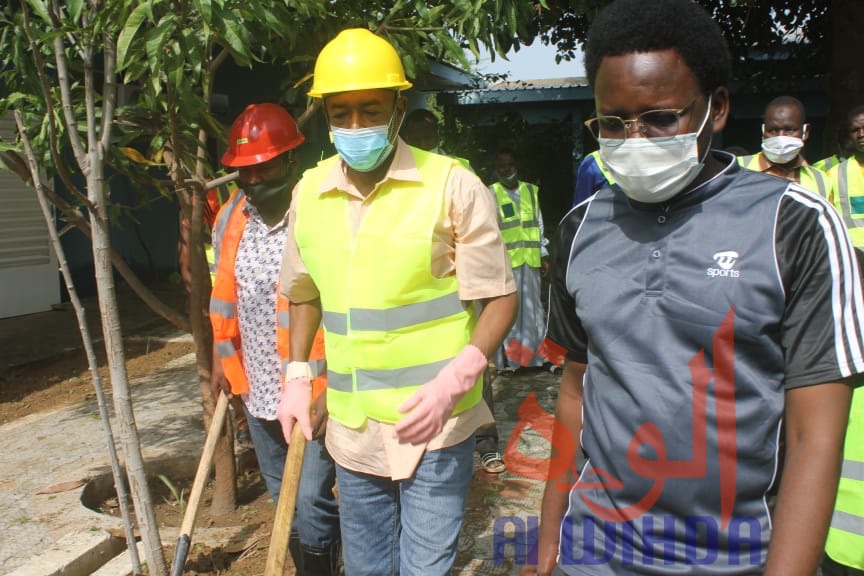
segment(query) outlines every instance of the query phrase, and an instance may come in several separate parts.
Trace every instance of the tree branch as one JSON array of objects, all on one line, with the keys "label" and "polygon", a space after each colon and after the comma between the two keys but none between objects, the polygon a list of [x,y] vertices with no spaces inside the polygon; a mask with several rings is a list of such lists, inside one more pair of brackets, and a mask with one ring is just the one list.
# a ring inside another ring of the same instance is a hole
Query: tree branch
[{"label": "tree branch", "polygon": [[103,43],[104,77],[102,93],[102,110],[101,143],[103,158],[111,144],[111,139],[117,96],[117,89],[115,68],[116,62],[116,44],[115,39],[108,34],[103,34]]},{"label": "tree branch", "polygon": [[210,63],[209,68],[209,72],[211,77],[221,65],[229,56],[229,51],[223,47],[219,53]]},{"label": "tree branch", "polygon": [[83,143],[77,130],[77,124],[74,114],[67,61],[65,55],[65,47],[62,39],[59,35],[54,37],[54,49],[57,66],[57,81],[60,87],[63,113],[68,135],[73,153],[80,168],[86,174],[89,170],[87,155]]},{"label": "tree branch", "polygon": [[56,106],[50,83],[47,76],[45,63],[41,55],[41,48],[36,41],[30,26],[29,15],[26,4],[22,4],[22,21],[24,30],[28,40],[40,85],[46,104],[47,114],[49,122],[49,142],[50,152],[59,176],[68,190],[72,194],[89,209],[93,208],[86,196],[75,186],[63,160],[60,156],[57,135],[57,128],[53,112]]}]

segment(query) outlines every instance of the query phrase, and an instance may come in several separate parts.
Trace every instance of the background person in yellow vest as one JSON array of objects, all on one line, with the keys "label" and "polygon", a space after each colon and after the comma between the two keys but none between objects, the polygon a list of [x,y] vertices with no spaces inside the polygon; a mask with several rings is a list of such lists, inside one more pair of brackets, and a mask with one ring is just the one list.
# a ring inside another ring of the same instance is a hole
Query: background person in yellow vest
[{"label": "background person in yellow vest", "polygon": [[[291,301],[291,363],[279,415],[286,437],[297,423],[310,438],[308,377],[302,375],[313,332],[323,317],[328,367],[327,406],[330,414],[325,441],[337,465],[346,576],[396,574],[403,576],[449,574],[455,557],[473,465],[473,432],[493,419],[481,396],[481,374],[513,322],[518,299],[495,215],[495,204],[480,180],[453,159],[407,146],[397,135],[407,106],[402,92],[412,86],[391,43],[365,29],[347,29],[328,43],[317,57],[310,96],[320,98],[337,153],[306,172],[295,190],[280,287]],[[478,318],[474,310],[479,301],[485,305]]]},{"label": "background person in yellow vest", "polygon": [[852,144],[851,155],[843,162],[830,170],[829,175],[835,194],[835,206],[842,216],[848,230],[860,262],[864,253],[864,104],[850,109],[847,115],[844,127],[845,131]]},{"label": "background person in yellow vest", "polygon": [[[276,416],[281,397],[283,359],[287,365],[288,340],[287,319],[287,300],[278,296],[279,271],[287,232],[287,214],[297,173],[293,150],[305,140],[291,116],[277,104],[265,103],[249,105],[231,126],[227,151],[222,158],[223,165],[239,170],[239,186],[217,215],[212,236],[216,261],[216,275],[211,298],[210,313],[214,331],[213,389],[242,397],[259,466],[271,497],[278,500],[288,447]],[[338,509],[334,494],[335,467],[321,439],[307,443],[298,497],[295,526],[300,536],[292,535],[290,549],[298,574],[312,576],[336,574],[339,555]]]},{"label": "background person in yellow vest", "polygon": [[497,151],[494,164],[497,181],[490,186],[498,205],[498,220],[510,259],[519,297],[519,308],[516,321],[504,341],[504,347],[516,348],[524,353],[521,358],[508,357],[503,348],[497,352],[495,360],[497,369],[510,371],[520,367],[542,367],[545,361],[541,356],[527,352],[537,350],[543,340],[545,329],[545,317],[541,297],[541,272],[544,276],[549,263],[539,202],[538,189],[536,185],[519,180],[516,156],[511,148],[503,148]]},{"label": "background person in yellow vest", "polygon": [[809,126],[806,122],[806,113],[803,105],[798,99],[791,96],[780,96],[770,101],[765,110],[762,128],[762,151],[754,155],[737,157],[739,164],[746,168],[794,181],[827,199],[832,201],[832,193],[829,180],[823,172],[810,165],[801,154],[806,141],[809,137]]},{"label": "background person in yellow vest", "polygon": [[[826,544],[826,557],[822,564],[822,576],[864,576],[864,395],[859,388],[853,394],[844,447],[844,457],[835,508]],[[835,204],[847,225],[860,265],[864,248],[864,104],[851,109],[848,113],[843,129],[852,146],[852,153],[844,162],[833,168],[829,174],[835,187]]]},{"label": "background person in yellow vest", "polygon": [[[439,147],[439,127],[437,117],[430,111],[426,109],[415,109],[407,114],[400,131],[400,136],[407,144],[430,152],[441,153]],[[492,474],[500,474],[506,470],[502,455],[499,450],[499,441],[496,422],[478,428],[475,434],[475,451],[479,454],[484,470]],[[492,386],[493,377],[488,367],[483,371],[483,389],[482,396],[494,416],[494,396]],[[466,168],[474,172],[466,158],[453,157]]]}]

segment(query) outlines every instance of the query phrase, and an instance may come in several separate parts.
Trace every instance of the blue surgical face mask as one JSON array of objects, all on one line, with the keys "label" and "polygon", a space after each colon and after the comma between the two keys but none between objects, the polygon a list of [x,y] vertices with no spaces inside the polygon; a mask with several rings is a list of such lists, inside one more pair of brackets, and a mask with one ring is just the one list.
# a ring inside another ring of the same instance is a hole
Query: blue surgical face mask
[{"label": "blue surgical face mask", "polygon": [[389,137],[392,122],[395,117],[396,111],[387,125],[376,126],[368,128],[352,129],[337,128],[331,125],[331,133],[334,145],[339,155],[350,167],[359,172],[369,172],[377,168],[388,158],[394,147]]}]

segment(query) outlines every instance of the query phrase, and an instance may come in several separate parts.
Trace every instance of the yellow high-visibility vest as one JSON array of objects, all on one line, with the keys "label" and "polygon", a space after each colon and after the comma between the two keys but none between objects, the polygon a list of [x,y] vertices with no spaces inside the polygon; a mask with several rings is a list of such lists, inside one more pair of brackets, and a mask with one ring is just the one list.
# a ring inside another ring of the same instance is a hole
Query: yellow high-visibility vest
[{"label": "yellow high-visibility vest", "polygon": [[[303,175],[296,200],[294,233],[303,263],[320,292],[328,367],[328,409],[331,417],[347,427],[360,428],[368,418],[393,424],[405,416],[396,409],[421,386],[431,379],[468,344],[476,322],[474,306],[460,301],[456,275],[436,279],[431,272],[432,242],[436,227],[445,216],[445,186],[451,169],[458,164],[457,160],[411,148],[412,153],[423,181],[386,180],[369,200],[366,214],[355,233],[349,221],[349,197],[339,190],[320,192],[320,185],[339,161],[338,156],[329,158]],[[454,414],[475,406],[481,398],[482,384],[480,379],[457,404]]]},{"label": "yellow high-visibility vest", "polygon": [[853,244],[856,248],[864,249],[864,177],[861,166],[853,155],[845,161],[832,169],[829,175],[835,194],[834,203],[837,210],[842,216]]},{"label": "yellow high-visibility vest", "polygon": [[[205,255],[208,265],[211,282],[211,286],[215,283],[215,279],[217,267],[217,255],[212,242],[204,242]],[[231,196],[236,192],[236,188],[233,192],[229,192],[225,186],[221,186],[215,189],[215,199],[218,205],[220,212],[222,207],[226,204]],[[218,211],[217,218],[218,220]]]},{"label": "yellow high-visibility vest", "polygon": [[821,170],[827,174],[834,167],[840,164],[844,159],[839,156],[840,155],[835,154],[831,156],[817,161],[812,163],[812,166],[820,170]]},{"label": "yellow high-visibility vest", "polygon": [[830,558],[842,565],[864,570],[864,393],[859,389],[854,391],[844,446],[844,456],[835,507],[826,543],[825,549]]},{"label": "yellow high-visibility vest", "polygon": [[525,264],[535,268],[541,268],[541,243],[542,239],[540,234],[538,189],[536,185],[520,181],[518,186],[520,201],[518,210],[501,183],[497,182],[492,185],[498,204],[499,225],[511,262],[511,267],[516,268]]},{"label": "yellow high-visibility vest", "polygon": [[[813,192],[817,193],[824,198],[833,202],[833,188],[827,175],[822,171],[812,166],[802,166],[799,169],[800,184],[805,188]],[[761,171],[760,159],[762,153],[757,154],[737,157],[738,162],[743,167],[755,171]]]}]

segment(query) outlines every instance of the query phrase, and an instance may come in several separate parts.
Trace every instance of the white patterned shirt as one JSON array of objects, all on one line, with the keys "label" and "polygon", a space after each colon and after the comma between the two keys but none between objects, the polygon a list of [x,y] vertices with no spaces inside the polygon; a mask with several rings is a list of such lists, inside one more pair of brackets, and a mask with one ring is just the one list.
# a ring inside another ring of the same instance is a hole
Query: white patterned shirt
[{"label": "white patterned shirt", "polygon": [[258,419],[275,420],[281,393],[281,365],[277,347],[276,314],[278,283],[283,251],[287,234],[286,220],[282,220],[272,228],[268,227],[254,207],[247,202],[244,208],[249,217],[238,248],[235,264],[235,272],[237,291],[237,305],[244,367],[250,390],[241,396],[250,414]]}]

